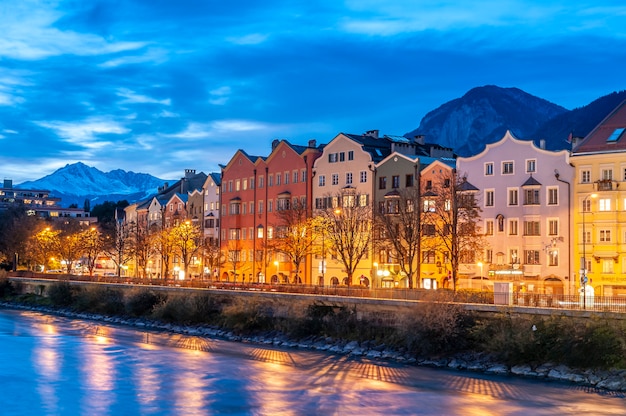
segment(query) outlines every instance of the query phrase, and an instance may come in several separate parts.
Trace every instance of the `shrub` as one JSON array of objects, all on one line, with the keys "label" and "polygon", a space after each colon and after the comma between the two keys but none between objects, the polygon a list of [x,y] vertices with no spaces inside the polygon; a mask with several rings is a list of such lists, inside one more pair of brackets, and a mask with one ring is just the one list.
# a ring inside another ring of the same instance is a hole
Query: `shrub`
[{"label": "shrub", "polygon": [[89,288],[78,293],[76,296],[74,304],[77,310],[87,312],[102,314],[117,315],[122,314],[125,310],[125,306],[123,300],[123,294],[122,290],[99,286],[94,288]]},{"label": "shrub", "polygon": [[[11,296],[15,293],[15,290],[12,283],[8,278],[4,277],[0,277],[0,298],[3,298]],[[6,274],[6,272],[3,273]]]},{"label": "shrub", "polygon": [[148,315],[158,303],[162,301],[162,297],[149,290],[143,290],[136,291],[128,295],[125,303],[126,311],[131,315],[138,317]]},{"label": "shrub", "polygon": [[55,282],[49,286],[48,291],[48,296],[52,304],[56,306],[66,307],[72,305],[74,298],[74,294],[71,285],[67,282]]}]

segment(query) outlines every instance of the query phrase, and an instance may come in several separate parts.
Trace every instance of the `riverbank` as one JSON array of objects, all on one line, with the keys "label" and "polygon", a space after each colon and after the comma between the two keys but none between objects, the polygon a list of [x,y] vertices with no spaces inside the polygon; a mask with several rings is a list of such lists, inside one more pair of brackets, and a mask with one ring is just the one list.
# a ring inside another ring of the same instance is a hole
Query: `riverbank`
[{"label": "riverbank", "polygon": [[509,366],[495,361],[485,354],[475,353],[460,353],[443,357],[417,358],[405,350],[398,350],[374,341],[351,341],[329,337],[311,336],[296,339],[278,331],[269,331],[254,335],[241,335],[233,331],[207,325],[183,325],[142,318],[131,318],[91,313],[77,312],[68,309],[45,306],[38,306],[9,302],[0,302],[0,307],[10,309],[25,310],[76,319],[95,321],[107,324],[131,327],[139,330],[156,331],[165,331],[183,335],[285,348],[328,352],[333,354],[367,358],[374,360],[384,360],[420,366],[534,379],[552,380],[617,392],[626,392],[626,370],[577,370],[561,364],[546,363],[538,366],[524,365]]}]

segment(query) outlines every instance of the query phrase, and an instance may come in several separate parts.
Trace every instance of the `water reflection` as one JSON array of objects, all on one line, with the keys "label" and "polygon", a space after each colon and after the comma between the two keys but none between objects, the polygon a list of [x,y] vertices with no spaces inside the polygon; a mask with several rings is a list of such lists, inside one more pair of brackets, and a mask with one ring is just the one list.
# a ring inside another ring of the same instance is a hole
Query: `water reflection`
[{"label": "water reflection", "polygon": [[[408,414],[447,415],[531,414],[536,415],[569,414],[625,414],[624,394],[603,392],[589,388],[424,369],[390,363],[382,363],[364,359],[295,350],[282,350],[174,334],[140,331],[128,328],[112,327],[88,321],[70,320],[36,314],[0,311],[0,347],[8,359],[0,361],[0,373],[4,377],[2,414],[47,415],[111,415],[212,414],[217,413],[275,415],[323,414],[328,415]],[[31,392],[37,392],[36,399],[24,397]]]}]

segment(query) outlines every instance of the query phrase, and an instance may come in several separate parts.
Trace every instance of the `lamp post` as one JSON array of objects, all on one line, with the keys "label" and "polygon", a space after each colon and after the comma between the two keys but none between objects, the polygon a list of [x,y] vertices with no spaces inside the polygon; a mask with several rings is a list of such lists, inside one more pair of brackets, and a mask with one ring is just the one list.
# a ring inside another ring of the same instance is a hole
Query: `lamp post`
[{"label": "lamp post", "polygon": [[274,264],[276,268],[276,278],[278,283],[280,283],[279,276],[278,277],[279,269],[279,263],[278,261],[274,261]]},{"label": "lamp post", "polygon": [[483,264],[480,260],[477,264],[477,265],[480,269],[480,273],[481,287],[481,292],[483,289]]},{"label": "lamp post", "polygon": [[598,194],[592,193],[585,196],[583,200],[582,221],[582,234],[583,240],[581,265],[580,276],[580,280],[581,288],[583,296],[583,309],[586,309],[586,288],[588,279],[587,274],[586,246],[587,241],[586,230],[586,218],[587,206],[586,206],[588,198],[596,198]]}]

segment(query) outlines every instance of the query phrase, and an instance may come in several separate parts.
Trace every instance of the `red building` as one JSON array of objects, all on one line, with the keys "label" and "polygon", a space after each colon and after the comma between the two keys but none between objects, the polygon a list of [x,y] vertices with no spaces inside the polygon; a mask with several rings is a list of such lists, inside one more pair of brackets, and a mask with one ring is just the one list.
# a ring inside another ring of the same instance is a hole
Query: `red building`
[{"label": "red building", "polygon": [[[279,220],[275,213],[292,205],[295,200],[310,208],[312,197],[311,179],[313,162],[321,155],[321,150],[312,139],[307,146],[294,145],[285,140],[272,142],[272,152],[266,157],[248,155],[244,150],[238,150],[222,171],[221,214],[221,249],[224,261],[221,269],[220,280],[228,281],[297,283],[296,271],[288,258],[275,250],[272,243]],[[311,284],[310,268],[305,265],[301,265],[299,276],[300,282]]]}]

